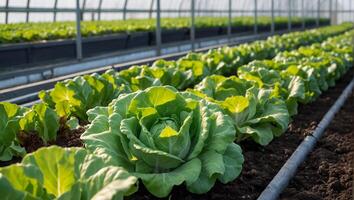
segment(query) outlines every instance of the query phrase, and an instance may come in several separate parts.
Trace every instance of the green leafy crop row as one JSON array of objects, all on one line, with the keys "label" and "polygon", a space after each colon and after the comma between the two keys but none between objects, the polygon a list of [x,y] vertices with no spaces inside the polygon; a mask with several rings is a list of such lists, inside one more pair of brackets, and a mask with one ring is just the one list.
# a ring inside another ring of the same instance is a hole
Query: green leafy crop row
[{"label": "green leafy crop row", "polygon": [[241,172],[243,161],[241,148],[235,142],[250,139],[261,145],[265,145],[285,131],[292,115],[296,114],[298,103],[305,103],[315,100],[317,96],[335,83],[351,66],[352,60],[351,35],[353,31],[335,36],[348,30],[351,25],[343,25],[304,32],[272,37],[265,41],[251,43],[231,48],[225,47],[202,54],[191,53],[177,61],[157,61],[152,67],[138,66],[119,72],[110,71],[100,75],[89,75],[58,83],[50,93],[43,92],[39,95],[44,102],[28,109],[7,103],[0,103],[1,115],[0,130],[6,130],[0,134],[0,155],[7,160],[13,155],[24,155],[19,142],[18,133],[36,132],[45,141],[50,141],[57,129],[64,125],[59,121],[64,120],[67,127],[76,119],[90,122],[81,136],[86,148],[62,148],[54,146],[41,149],[25,156],[20,164],[0,168],[0,190],[4,197],[27,199],[121,199],[137,190],[137,179],[141,181],[150,193],[158,197],[166,197],[174,186],[184,184],[190,192],[199,194],[209,191],[217,180],[224,183],[234,180]]},{"label": "green leafy crop row", "polygon": [[150,66],[133,66],[128,69],[117,72],[111,70],[101,75],[96,74],[79,77],[56,84],[53,90],[47,92],[43,91],[39,95],[42,100],[52,108],[56,110],[61,117],[69,118],[73,116],[83,121],[87,120],[86,111],[97,106],[105,106],[120,94],[133,92],[138,90],[142,90],[152,86],[169,85],[174,87],[179,90],[184,90],[192,87],[197,84],[206,77],[213,74],[226,75],[235,74],[236,69],[254,60],[271,59],[280,52],[296,49],[301,46],[323,41],[329,37],[343,32],[349,29],[351,25],[345,24],[344,25],[327,27],[316,30],[286,34],[279,36],[274,36],[262,41],[256,41],[249,44],[244,44],[233,47],[225,47],[211,50],[206,53],[191,53],[175,61],[158,60]]},{"label": "green leafy crop row", "polygon": [[158,197],[164,197],[168,195],[174,186],[185,183],[188,191],[199,194],[209,191],[217,180],[224,183],[234,180],[240,173],[243,161],[243,157],[240,148],[233,141],[239,142],[246,139],[250,139],[261,145],[266,145],[271,141],[285,132],[291,118],[297,111],[296,103],[312,101],[323,91],[334,84],[352,65],[351,32],[327,40],[322,43],[318,43],[289,52],[280,53],[272,60],[256,61],[237,69],[237,76],[225,77],[221,75],[212,75],[205,78],[193,88],[181,93],[171,86],[154,86],[128,94],[123,94],[113,101],[106,107],[95,107],[87,112],[90,124],[85,132],[81,137],[87,148],[100,157],[105,158],[110,165],[121,166],[135,176],[140,179],[149,192]]},{"label": "green leafy crop row", "polygon": [[[76,31],[74,22],[55,22],[53,23],[29,23],[7,24],[0,24],[0,44],[38,41],[75,38]],[[128,19],[130,20],[100,21],[85,21],[81,22],[81,34],[85,37],[104,35],[118,33],[127,33],[141,31],[154,31],[156,23],[154,19]],[[196,28],[209,27],[226,27],[228,24],[227,18],[223,17],[198,17],[196,20]],[[162,18],[161,23],[162,29],[173,29],[188,28],[190,25],[190,18]],[[255,20],[251,17],[235,17],[232,21],[232,26],[241,28],[252,28]],[[269,27],[271,22],[270,17],[259,17],[258,21],[259,27]],[[276,17],[275,22],[276,26],[287,27],[287,18],[283,17]],[[302,22],[301,18],[292,18],[293,25],[300,25]],[[311,18],[307,18],[305,23],[313,25],[315,23],[315,19]],[[329,19],[321,19],[321,23],[326,23]]]}]

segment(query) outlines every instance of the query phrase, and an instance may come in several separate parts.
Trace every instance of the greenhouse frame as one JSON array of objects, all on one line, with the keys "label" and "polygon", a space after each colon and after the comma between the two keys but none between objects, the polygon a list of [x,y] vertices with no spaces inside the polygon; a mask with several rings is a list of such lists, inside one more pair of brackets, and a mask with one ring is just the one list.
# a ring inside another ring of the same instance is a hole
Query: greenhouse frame
[{"label": "greenhouse frame", "polygon": [[[322,17],[330,18],[332,24],[340,23],[343,21],[352,21],[354,17],[352,13],[354,7],[351,0],[317,0],[313,1],[305,0],[239,0],[235,1],[231,0],[181,0],[177,1],[157,0],[144,1],[140,0],[123,0],[119,1],[111,0],[79,0],[75,1],[67,0],[52,0],[43,2],[38,0],[3,0],[0,4],[0,23],[39,22],[46,21],[50,22],[63,21],[76,21],[76,28],[77,32],[76,41],[77,50],[76,51],[77,59],[82,59],[82,47],[79,21],[112,20],[124,20],[132,18],[152,18],[156,19],[156,50],[158,55],[161,50],[161,29],[160,25],[162,17],[189,17],[191,21],[190,26],[191,31],[190,36],[190,41],[193,45],[195,37],[194,32],[195,18],[201,16],[221,16],[228,17],[229,22],[227,35],[232,35],[231,23],[233,16],[252,16],[254,19],[254,32],[257,33],[257,16],[270,16],[272,20],[271,27],[271,32],[274,33],[274,17],[279,16],[284,16],[288,18],[288,29],[290,32],[292,23],[291,18],[295,16],[303,18],[312,17],[316,19],[316,26],[320,25],[318,20]],[[302,27],[305,28],[305,22]]]},{"label": "greenhouse frame", "polygon": [[0,0],[0,199],[11,199],[152,200],[162,199],[175,200],[185,199],[226,200],[282,200],[325,199],[347,200],[354,198],[354,105],[354,0]]}]

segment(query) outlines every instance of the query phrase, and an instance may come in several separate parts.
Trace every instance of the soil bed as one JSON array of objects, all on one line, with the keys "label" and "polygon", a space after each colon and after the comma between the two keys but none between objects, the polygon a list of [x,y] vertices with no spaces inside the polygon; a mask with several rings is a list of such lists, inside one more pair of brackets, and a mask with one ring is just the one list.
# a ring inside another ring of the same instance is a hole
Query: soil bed
[{"label": "soil bed", "polygon": [[[291,155],[304,138],[307,135],[313,132],[317,125],[325,114],[334,103],[342,92],[352,79],[354,70],[352,69],[337,82],[336,86],[326,91],[314,102],[304,105],[300,105],[298,109],[299,113],[295,116],[286,133],[273,141],[268,145],[263,147],[251,142],[243,142],[240,144],[243,150],[245,161],[241,175],[235,181],[225,185],[218,182],[215,185],[208,193],[201,195],[195,195],[185,190],[185,185],[174,188],[169,199],[229,199],[252,200],[257,198]],[[143,185],[139,184],[139,191],[132,196],[131,199],[147,200],[156,198],[147,192]],[[352,106],[353,98],[346,101],[346,108]],[[341,130],[331,124],[329,130]],[[327,139],[322,145],[330,146],[333,144],[326,142],[331,139]],[[348,117],[353,116],[353,107],[351,113],[348,109]],[[351,123],[346,118],[343,122]],[[300,192],[302,188],[299,188],[296,193]],[[312,199],[310,198],[299,198],[302,199]],[[332,138],[337,136],[327,136]],[[346,149],[346,144],[342,144]],[[340,167],[336,172],[340,172]],[[333,195],[330,199],[335,199]],[[345,158],[342,163],[346,162]],[[351,141],[347,141],[349,145]],[[352,119],[352,125],[354,123]],[[332,162],[336,162],[334,159]]]},{"label": "soil bed", "polygon": [[[279,170],[306,135],[310,134],[344,89],[352,79],[354,70],[352,69],[336,83],[336,86],[323,93],[315,102],[305,105],[299,105],[299,113],[295,116],[286,133],[273,141],[268,145],[263,147],[251,142],[243,142],[240,144],[243,150],[245,161],[241,175],[234,182],[224,185],[218,182],[207,194],[201,195],[195,195],[185,190],[185,186],[181,186],[174,188],[169,199],[236,199],[247,200],[256,199]],[[346,199],[350,193],[351,178],[349,174],[353,171],[350,167],[350,157],[353,162],[353,146],[350,150],[349,146],[354,143],[353,134],[353,128],[354,122],[351,116],[353,116],[353,106],[350,104],[354,102],[353,95],[351,99],[347,101],[345,107],[337,117],[335,122],[331,124],[326,135],[310,158],[312,164],[307,167],[300,169],[300,172],[283,195],[283,199],[337,199]],[[75,131],[59,135],[57,141],[50,143],[66,147],[73,146],[82,146],[82,142],[79,138],[84,130],[83,128]],[[155,199],[157,198],[148,193],[142,184],[139,184],[139,191],[128,199],[146,200]],[[34,138],[28,138],[29,145],[24,145],[27,151],[31,152],[44,145],[39,142]],[[6,162],[0,162],[0,166],[8,165],[14,162],[18,162],[21,160],[15,157],[12,161]],[[341,175],[340,179],[334,178]]]},{"label": "soil bed", "polygon": [[354,108],[353,104],[354,100],[354,95],[353,93],[341,110],[336,116],[328,128],[324,136],[318,143],[315,149],[310,155],[307,160],[299,169],[297,175],[293,178],[288,187],[282,194],[280,199],[285,200],[330,200],[334,199],[339,200],[345,200],[354,199],[353,189],[354,145]]},{"label": "soil bed", "polygon": [[48,142],[46,145],[43,140],[35,133],[28,133],[20,134],[19,137],[21,142],[21,146],[25,148],[27,153],[29,153],[33,152],[42,147],[47,146],[55,145],[63,147],[80,147],[84,146],[80,138],[81,134],[85,131],[85,127],[80,127],[78,128],[73,130],[67,129],[60,129],[58,133],[58,135],[55,141]]},{"label": "soil bed", "polygon": [[[24,133],[20,132],[18,136],[19,139],[22,147],[24,147],[27,153],[29,153],[33,152],[42,147],[48,146],[55,145],[63,147],[83,147],[83,143],[81,139],[80,138],[81,134],[85,131],[85,128],[82,126],[76,129],[72,130],[61,125],[61,126],[58,132],[58,135],[55,141],[48,142],[46,145],[43,140],[39,137],[37,133]],[[7,166],[12,164],[21,162],[22,158],[18,157],[14,157],[12,160],[8,161],[0,161],[0,167]]]}]

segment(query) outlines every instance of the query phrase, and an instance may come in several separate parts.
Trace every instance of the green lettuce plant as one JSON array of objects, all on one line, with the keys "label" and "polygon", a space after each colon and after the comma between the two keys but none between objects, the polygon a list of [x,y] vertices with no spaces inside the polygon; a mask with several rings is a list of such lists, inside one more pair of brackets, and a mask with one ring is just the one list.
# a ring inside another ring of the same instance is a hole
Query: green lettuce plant
[{"label": "green lettuce plant", "polygon": [[333,87],[335,85],[335,81],[339,79],[347,70],[348,66],[346,57],[349,52],[342,52],[342,48],[333,48],[329,51],[323,51],[319,45],[320,44],[315,44],[309,47],[302,47],[295,51],[287,52],[280,54],[275,58],[277,61],[281,60],[285,61],[289,63],[292,62],[298,64],[310,67],[315,70],[317,80],[322,90],[326,90],[330,87]]},{"label": "green lettuce plant", "polygon": [[155,86],[142,91],[121,95],[107,107],[97,107],[88,111],[88,115],[91,124],[81,137],[88,149],[105,160],[111,165],[122,167],[141,180],[149,192],[158,197],[166,197],[175,185],[185,184],[189,191],[200,194],[209,191],[217,179],[224,184],[235,179],[240,173],[242,167],[243,159],[240,147],[233,142],[236,134],[232,119],[223,113],[221,108],[215,104],[204,100],[194,100],[184,96],[174,88],[169,86]]},{"label": "green lettuce plant", "polygon": [[209,50],[206,54],[201,54],[201,58],[208,67],[209,69],[212,73],[210,74],[230,75],[234,73],[237,68],[237,67],[241,66],[246,63],[245,54],[242,54],[242,51],[235,50],[233,50],[237,48],[228,47],[226,46],[227,47],[222,47],[217,49],[213,49]]},{"label": "green lettuce plant", "polygon": [[179,70],[184,71],[191,71],[193,75],[194,83],[195,84],[199,83],[203,78],[207,76],[212,74],[214,70],[208,67],[201,57],[200,58],[200,54],[194,53],[190,53],[185,56],[181,58],[177,61],[176,66]]},{"label": "green lettuce plant", "polygon": [[16,139],[16,136],[20,129],[19,122],[20,118],[18,117],[28,110],[14,104],[9,103],[5,102],[1,102],[0,105],[0,157],[0,161],[6,161],[11,160],[13,156],[24,156],[25,152],[24,148],[21,147]]},{"label": "green lettuce plant", "polygon": [[152,86],[157,86],[162,85],[161,81],[156,77],[154,73],[149,73],[151,72],[149,68],[149,66],[144,65],[140,66],[134,65],[136,66],[133,66],[128,69],[120,71],[117,75],[118,77],[122,79],[128,84],[132,91],[142,90]]},{"label": "green lettuce plant", "polygon": [[153,76],[159,79],[162,85],[169,85],[174,87],[179,90],[183,90],[195,84],[197,78],[196,75],[198,70],[190,69],[183,69],[183,70],[178,67],[178,62],[174,61],[159,60],[155,62],[154,62],[152,66],[149,68],[151,72],[150,73],[155,75]]},{"label": "green lettuce plant", "polygon": [[152,66],[145,66],[147,65],[139,66],[133,66],[129,69],[120,71],[117,76],[125,80],[129,85],[132,91],[143,90],[149,87],[154,86],[169,85],[174,87],[180,90],[182,90],[192,85],[195,81],[194,71],[190,69],[184,70],[179,69],[176,61],[167,61],[161,59],[154,62]]},{"label": "green lettuce plant", "polygon": [[89,153],[84,148],[62,148],[55,146],[41,149],[24,157],[21,163],[6,167],[0,168],[0,188],[1,198],[6,199],[84,199],[123,199],[124,196],[135,192],[137,188],[135,187],[136,178],[130,175],[123,168],[112,166],[108,166],[99,158]]},{"label": "green lettuce plant", "polygon": [[[277,97],[282,99],[286,102],[289,113],[292,116],[296,114],[299,101],[304,103],[308,102],[313,99],[321,93],[315,80],[313,80],[313,71],[300,67],[295,65],[283,66],[284,70],[278,69],[280,66],[275,64],[273,61],[266,60],[264,61],[256,61],[252,62],[247,65],[240,67],[237,72],[239,78],[246,80],[251,82],[259,88],[268,89],[272,90],[272,96]],[[301,76],[297,75],[301,74]]]},{"label": "green lettuce plant", "polygon": [[59,117],[56,112],[45,104],[41,103],[40,104],[36,104],[30,109],[21,116],[20,117],[19,123],[21,134],[31,134],[33,133],[38,134],[39,137],[43,140],[45,144],[49,141],[55,141],[60,126]]},{"label": "green lettuce plant", "polygon": [[50,141],[55,141],[59,128],[60,124],[59,117],[56,112],[45,104],[42,103],[34,105],[31,109],[27,108],[18,106],[14,104],[3,102],[5,103],[0,103],[0,118],[1,116],[0,125],[0,161],[6,161],[11,160],[13,156],[20,157],[24,156],[26,153],[25,149],[21,146],[22,142],[21,138],[25,137],[29,134],[37,134],[39,138],[41,138],[45,144]]},{"label": "green lettuce plant", "polygon": [[273,90],[259,89],[250,82],[233,76],[227,78],[219,75],[214,75],[206,78],[191,91],[197,100],[200,99],[207,99],[220,105],[228,115],[232,117],[235,126],[237,131],[237,140],[240,141],[249,138],[262,145],[267,145],[275,136],[279,136],[287,129],[290,117],[285,102],[278,98],[273,96]]},{"label": "green lettuce plant", "polygon": [[[76,38],[75,22],[47,22],[0,24],[0,44],[5,43],[14,43],[38,41]],[[155,19],[129,19],[125,20],[117,20],[81,21],[81,33],[83,37],[98,36],[114,34],[128,34],[133,32],[146,31],[153,32],[156,27],[156,23]],[[228,26],[228,17],[210,17],[202,16],[196,18],[195,24],[197,29],[210,27],[219,28]],[[177,18],[163,18],[161,21],[161,26],[162,30],[176,30],[180,29],[184,30],[190,27],[190,19],[187,17],[179,17]],[[253,17],[245,16],[239,16],[232,19],[232,25],[243,31],[253,29],[254,20]],[[266,16],[258,16],[258,23],[260,27],[270,27],[271,22],[271,18]],[[275,25],[284,29],[286,29],[287,21],[287,17],[275,17]],[[297,25],[301,24],[301,19],[293,16],[292,21],[293,25]],[[315,21],[311,18],[305,18],[306,24]],[[324,20],[328,22],[329,19],[321,18],[321,22]]]},{"label": "green lettuce plant", "polygon": [[[40,99],[56,111],[61,118],[68,119],[72,117],[77,117],[81,121],[86,122],[87,118],[86,111],[96,106],[106,106],[109,102],[120,94],[145,89],[152,86],[171,85],[179,90],[183,90],[193,87],[206,77],[215,74],[226,75],[235,74],[240,66],[248,63],[256,59],[271,59],[278,53],[282,51],[289,51],[297,48],[300,46],[322,41],[329,37],[343,32],[352,27],[347,24],[337,25],[303,32],[297,32],[270,37],[266,40],[254,42],[233,47],[224,47],[212,50],[206,53],[190,53],[176,61],[169,61],[161,60],[157,61],[151,66],[144,65],[140,66],[136,66],[117,72],[110,70],[102,75],[93,74],[57,83],[53,91],[42,91],[39,95]],[[331,58],[343,56],[345,61],[341,64],[347,65],[351,63],[350,49],[347,43],[339,44],[343,42],[343,38],[326,42],[318,49],[324,49],[328,52],[335,50]],[[290,110],[291,115],[296,114],[296,102],[293,97],[287,98],[285,87],[276,86],[281,88],[282,97],[286,100]],[[326,74],[327,69],[305,72],[319,77],[318,73]],[[287,85],[300,85],[298,76],[295,82],[290,78],[285,81]],[[318,84],[323,91],[328,87],[327,83],[323,77]],[[292,58],[284,58],[287,56],[278,56],[282,62],[290,62]],[[330,69],[332,69],[339,63],[338,59],[332,59],[337,60]],[[303,64],[312,65],[312,61],[310,60]],[[320,65],[328,63],[328,59]]]},{"label": "green lettuce plant", "polygon": [[107,105],[121,93],[128,92],[131,90],[123,80],[116,76],[114,70],[110,70],[101,75],[95,74],[75,77],[74,79],[67,80],[56,84],[53,90],[47,92],[42,90],[39,95],[40,99],[55,110],[60,117],[68,118],[72,116],[76,117],[83,121],[87,120],[86,111],[96,106],[102,106]]}]

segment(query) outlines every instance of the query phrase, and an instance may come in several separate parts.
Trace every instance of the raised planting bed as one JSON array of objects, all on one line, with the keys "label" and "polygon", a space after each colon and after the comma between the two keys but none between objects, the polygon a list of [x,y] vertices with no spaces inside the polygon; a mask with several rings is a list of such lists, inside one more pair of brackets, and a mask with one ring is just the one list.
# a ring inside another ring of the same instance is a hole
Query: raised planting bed
[{"label": "raised planting bed", "polygon": [[195,37],[198,38],[203,38],[217,36],[221,34],[222,33],[221,28],[222,27],[202,27],[200,28],[196,28],[195,33]]},{"label": "raised planting bed", "polygon": [[100,36],[85,38],[83,40],[82,48],[83,52],[83,56],[86,57],[94,56],[100,54],[113,52],[117,50],[118,49],[122,49],[126,48],[129,35],[125,34],[113,34],[115,35],[101,36]]},{"label": "raised planting bed", "polygon": [[299,200],[303,199],[324,200],[330,200],[334,199],[339,200],[348,200],[354,197],[353,196],[354,150],[354,108],[352,103],[354,102],[354,93],[352,93],[347,102],[336,116],[329,126],[323,138],[317,143],[316,147],[299,169],[297,174],[291,181],[289,185],[280,196],[280,200]]},{"label": "raised planting bed", "polygon": [[[299,113],[295,116],[286,133],[276,139],[268,145],[264,147],[255,144],[254,142],[244,141],[240,143],[243,150],[245,161],[241,175],[235,181],[225,185],[217,182],[213,189],[207,193],[202,195],[194,195],[185,190],[185,186],[181,186],[175,187],[170,196],[170,199],[233,199],[235,196],[238,199],[256,199],[304,138],[306,136],[312,133],[324,115],[353,78],[354,69],[353,68],[336,83],[336,86],[331,88],[322,94],[316,101],[306,105],[300,105],[299,109]],[[308,160],[312,161],[305,163],[304,168],[299,169],[300,173],[296,177],[282,196],[281,199],[346,199],[351,191],[351,173],[350,164],[354,150],[350,145],[353,141],[353,123],[352,115],[354,111],[351,103],[354,99],[353,93],[351,97],[330,127],[326,136]],[[84,130],[80,129],[70,132],[66,132],[70,130],[63,129],[55,142],[49,145],[55,144],[63,147],[76,146],[81,146],[82,143],[79,137]],[[31,152],[43,146],[42,140],[35,136],[23,138],[24,145],[27,151]],[[127,199],[149,200],[157,198],[148,193],[143,185],[139,184],[139,191]],[[1,162],[0,165],[5,166],[21,160],[15,157],[11,162]]]},{"label": "raised planting bed", "polygon": [[[166,43],[177,42],[186,40],[190,39],[189,33],[189,29],[187,28],[183,28],[179,29],[176,29],[172,30],[164,29],[161,30],[161,41],[162,43]],[[152,32],[151,34],[150,45],[155,45],[156,43],[156,32]]]},{"label": "raised planting bed", "polygon": [[236,27],[232,27],[231,29],[233,33],[242,32],[247,32],[255,30],[253,28],[253,26],[234,26]]},{"label": "raised planting bed", "polygon": [[[76,59],[76,44],[74,39],[64,39],[66,40],[61,40],[41,42],[33,42],[13,44],[0,45],[0,68],[9,67],[34,65],[43,64],[55,61],[66,60],[72,60]],[[105,36],[98,36],[83,38],[82,45],[83,57],[97,56],[97,55],[130,49],[149,46],[156,44],[156,37],[155,32],[134,32],[127,34],[113,34]],[[184,29],[172,30],[163,30],[161,34],[162,43],[168,43],[181,41],[190,39],[189,29],[183,28]],[[206,28],[196,29],[196,38],[204,38],[213,36],[217,36],[221,34],[220,27],[214,28]]]},{"label": "raised planting bed", "polygon": [[288,24],[287,23],[284,23],[280,24],[275,24],[275,30],[280,30],[287,29],[288,28]]},{"label": "raised planting bed", "polygon": [[[39,97],[43,102],[34,105],[30,108],[8,103],[1,103],[2,116],[1,125],[4,129],[1,159],[7,161],[15,157],[24,156],[20,164],[0,169],[1,188],[8,188],[3,197],[13,197],[13,192],[24,194],[31,192],[31,182],[23,182],[23,188],[17,189],[18,176],[13,176],[14,172],[19,172],[19,177],[25,180],[38,180],[38,188],[47,191],[55,197],[75,196],[80,195],[89,199],[94,195],[131,195],[130,199],[155,199],[159,197],[181,199],[230,199],[236,197],[249,198],[260,193],[268,182],[266,175],[271,179],[282,164],[305,136],[303,132],[296,139],[297,123],[307,125],[306,130],[314,126],[311,122],[325,113],[330,106],[321,104],[321,100],[336,99],[334,89],[328,91],[328,87],[346,85],[352,77],[351,36],[353,31],[347,32],[350,24],[324,28],[320,30],[286,34],[276,38],[233,47],[225,47],[202,54],[191,53],[176,61],[157,60],[152,66],[136,66],[117,72],[110,70],[102,74],[95,74],[76,77],[56,84],[53,90],[40,92]],[[57,193],[62,186],[55,181],[70,178],[76,182],[70,182],[66,194]],[[82,146],[82,142],[86,148],[62,148],[54,146],[35,150],[39,147],[52,144]],[[300,114],[294,117],[298,112],[297,102],[305,103],[313,102],[308,109],[300,105]],[[44,178],[49,185],[54,185],[54,191],[40,181]],[[237,76],[226,77],[216,74],[229,74],[237,72]],[[279,49],[290,51],[284,53],[280,52],[273,58]],[[47,193],[37,193],[32,195],[42,197]],[[321,62],[315,61],[311,58],[319,56]],[[52,171],[65,173],[53,173],[56,178],[52,179]],[[283,64],[291,59],[290,66]],[[244,63],[234,63],[242,58]],[[195,88],[185,92],[184,88]],[[128,171],[135,177],[128,177]],[[87,130],[82,133],[80,126]],[[135,184],[140,184],[138,192]],[[304,109],[307,117],[301,118],[304,113]],[[313,42],[322,42],[306,46]],[[258,180],[264,181],[264,187]],[[195,70],[197,65],[202,70]],[[101,180],[106,180],[104,186]]]},{"label": "raised planting bed", "polygon": [[[76,59],[76,44],[74,39],[66,39],[64,40],[58,40],[39,42],[32,42],[0,45],[0,68],[33,66],[35,65],[46,64],[55,61],[68,60],[72,60]],[[83,57],[89,57],[129,49],[150,46],[156,44],[156,37],[155,32],[134,32],[127,34],[114,34],[103,36],[96,36],[84,38],[82,40],[82,45]],[[162,30],[161,35],[162,43],[169,43],[182,41],[190,39],[190,30],[186,28],[174,30]],[[209,27],[205,28],[196,28],[196,39],[218,36],[227,34],[227,27]],[[243,26],[239,27],[232,27],[232,33],[246,34],[254,30],[253,26]],[[259,32],[265,32],[270,31],[270,26],[259,26]],[[287,24],[281,24],[276,26],[276,30],[283,30],[287,29]]]},{"label": "raised planting bed", "polygon": [[[128,49],[135,48],[139,47],[148,46],[150,42],[150,32],[134,32],[129,34],[127,39],[125,48],[122,49]],[[119,50],[123,50],[121,49],[118,49],[115,51]]]},{"label": "raised planting bed", "polygon": [[[354,70],[353,68],[337,82],[336,86],[323,93],[316,101],[309,104],[299,106],[299,113],[295,116],[286,133],[273,141],[268,145],[263,147],[247,141],[241,143],[245,160],[241,174],[235,181],[225,185],[218,182],[208,193],[201,195],[195,195],[185,190],[185,186],[176,187],[171,194],[171,199],[198,199],[221,200],[227,199],[256,200],[261,193],[291,155],[304,138],[313,132],[322,118],[337,99],[345,88],[353,78]],[[354,134],[354,123],[352,118],[354,111],[352,104],[354,97],[353,92],[334,122],[330,126],[326,134],[319,146],[304,165],[305,168],[299,169],[299,173],[280,199],[296,199],[300,200],[309,199],[335,199],[346,200],[351,193],[352,176],[351,161],[353,161],[354,148],[348,144],[353,144]],[[142,185],[139,191],[132,196],[132,199],[145,200],[157,199],[148,193]],[[325,165],[319,161],[329,161]],[[344,127],[337,128],[345,123]],[[316,155],[320,157],[315,158]]]},{"label": "raised planting bed", "polygon": [[271,31],[271,27],[268,25],[259,25],[258,28],[258,32],[267,32]]}]

